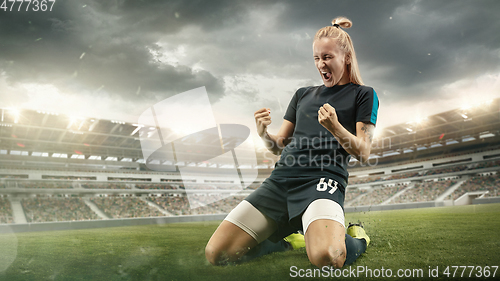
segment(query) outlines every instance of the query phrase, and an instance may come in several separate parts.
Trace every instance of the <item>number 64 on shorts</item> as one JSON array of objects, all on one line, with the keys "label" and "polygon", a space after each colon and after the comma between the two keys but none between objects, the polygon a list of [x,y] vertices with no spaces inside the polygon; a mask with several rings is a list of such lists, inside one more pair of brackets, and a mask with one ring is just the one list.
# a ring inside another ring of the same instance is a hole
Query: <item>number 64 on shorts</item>
[{"label": "number 64 on shorts", "polygon": [[328,187],[332,188],[328,191],[330,194],[333,194],[337,189],[338,182],[331,179],[328,179],[328,183],[325,182],[326,178],[321,178],[317,186],[316,190],[322,192],[322,191],[326,191],[328,188]]}]

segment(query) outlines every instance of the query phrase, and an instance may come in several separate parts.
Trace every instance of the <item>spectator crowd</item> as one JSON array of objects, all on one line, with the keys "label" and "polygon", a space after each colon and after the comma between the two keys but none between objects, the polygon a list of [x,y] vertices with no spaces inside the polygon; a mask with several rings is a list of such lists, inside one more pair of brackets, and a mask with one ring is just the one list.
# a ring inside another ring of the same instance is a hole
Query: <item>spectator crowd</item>
[{"label": "spectator crowd", "polygon": [[112,218],[121,218],[144,217],[151,217],[164,216],[160,211],[149,205],[144,201],[139,198],[131,197],[109,196],[111,197],[94,197],[89,199],[93,203],[109,217]]},{"label": "spectator crowd", "polygon": [[67,198],[63,197],[59,198],[47,197],[37,197],[33,198],[26,198],[21,200],[21,204],[24,210],[26,218],[28,222],[46,222],[69,221],[96,220],[100,218],[79,198]]},{"label": "spectator crowd", "polygon": [[467,180],[454,191],[451,195],[446,198],[455,200],[464,194],[468,192],[481,191],[489,191],[484,197],[495,197],[499,196],[500,182],[500,177],[499,173],[495,173],[497,174],[489,175],[475,176]]},{"label": "spectator crowd", "polygon": [[0,198],[0,223],[4,224],[7,223],[12,223],[14,222],[13,218],[13,214],[10,202],[7,198],[1,197]]},{"label": "spectator crowd", "polygon": [[414,187],[406,191],[399,196],[391,200],[390,203],[400,203],[419,202],[423,202],[432,201],[436,200],[438,196],[442,194],[450,187],[458,182],[455,180],[443,180],[441,181],[429,181],[421,183],[416,183]]}]

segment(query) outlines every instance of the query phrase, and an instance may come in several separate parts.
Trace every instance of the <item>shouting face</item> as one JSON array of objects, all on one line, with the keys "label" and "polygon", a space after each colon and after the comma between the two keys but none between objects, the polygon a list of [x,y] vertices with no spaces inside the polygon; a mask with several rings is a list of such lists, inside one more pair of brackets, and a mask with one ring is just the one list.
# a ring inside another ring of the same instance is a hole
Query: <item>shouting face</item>
[{"label": "shouting face", "polygon": [[313,46],[313,54],[316,67],[322,77],[325,87],[331,87],[337,85],[341,85],[349,83],[350,81],[347,65],[350,64],[350,58],[337,44],[336,40],[325,37],[314,41]]}]

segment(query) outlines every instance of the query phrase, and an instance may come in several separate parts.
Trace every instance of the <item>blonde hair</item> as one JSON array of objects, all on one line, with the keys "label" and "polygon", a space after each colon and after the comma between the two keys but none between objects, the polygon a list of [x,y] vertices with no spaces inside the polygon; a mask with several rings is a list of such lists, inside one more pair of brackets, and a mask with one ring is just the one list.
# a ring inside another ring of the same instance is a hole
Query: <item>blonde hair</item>
[{"label": "blonde hair", "polygon": [[[322,38],[330,38],[336,40],[339,46],[350,58],[350,64],[347,64],[347,69],[349,74],[350,82],[355,84],[364,85],[360,74],[355,52],[352,41],[348,33],[343,30],[352,27],[352,22],[348,19],[344,17],[338,17],[332,20],[332,26],[324,27],[318,30],[314,38],[314,41],[318,40]],[[334,26],[335,24],[340,27]]]}]

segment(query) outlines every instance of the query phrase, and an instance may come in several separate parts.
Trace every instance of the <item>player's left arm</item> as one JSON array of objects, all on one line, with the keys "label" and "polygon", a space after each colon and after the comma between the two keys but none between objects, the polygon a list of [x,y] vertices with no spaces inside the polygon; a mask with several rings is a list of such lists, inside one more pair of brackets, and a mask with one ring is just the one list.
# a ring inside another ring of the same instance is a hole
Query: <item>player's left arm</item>
[{"label": "player's left arm", "polygon": [[354,135],[342,126],[338,120],[335,110],[330,104],[324,104],[318,112],[318,119],[319,123],[332,133],[337,140],[347,152],[363,163],[367,161],[370,155],[371,149],[371,145],[373,138],[375,125],[368,122],[356,122],[356,135]]}]

